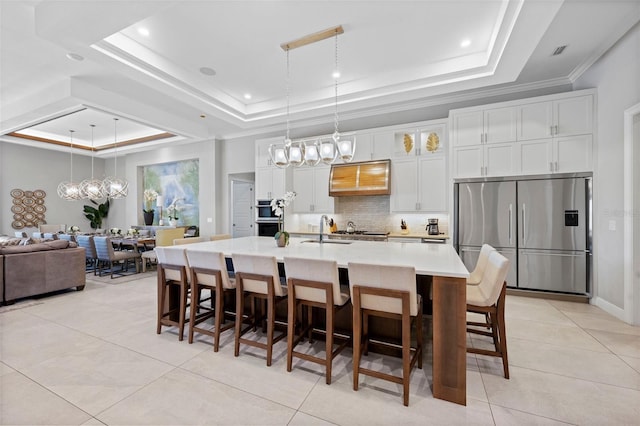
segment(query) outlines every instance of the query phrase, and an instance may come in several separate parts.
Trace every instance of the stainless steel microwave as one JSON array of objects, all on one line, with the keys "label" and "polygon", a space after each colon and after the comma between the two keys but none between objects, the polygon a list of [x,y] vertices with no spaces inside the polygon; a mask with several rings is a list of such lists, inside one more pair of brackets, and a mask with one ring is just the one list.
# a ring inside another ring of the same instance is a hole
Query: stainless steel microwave
[{"label": "stainless steel microwave", "polygon": [[272,209],[270,204],[272,200],[257,200],[257,206],[256,204],[257,214],[257,220],[270,220],[277,221],[277,217]]}]

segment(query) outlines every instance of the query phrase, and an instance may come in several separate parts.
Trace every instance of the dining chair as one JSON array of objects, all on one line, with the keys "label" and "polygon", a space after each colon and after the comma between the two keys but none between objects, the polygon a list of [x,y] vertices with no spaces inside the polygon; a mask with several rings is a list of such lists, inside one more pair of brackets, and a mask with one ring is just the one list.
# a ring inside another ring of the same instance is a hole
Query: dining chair
[{"label": "dining chair", "polygon": [[94,240],[94,236],[82,235],[78,235],[76,238],[78,246],[85,249],[86,267],[87,272],[93,271],[96,276],[98,263],[97,254]]},{"label": "dining chair", "polygon": [[497,251],[493,251],[489,254],[484,272],[478,286],[467,286],[467,312],[484,315],[485,321],[473,321],[467,320],[467,332],[480,335],[491,337],[494,345],[494,350],[489,350],[471,347],[467,347],[467,352],[472,353],[502,358],[504,377],[509,380],[509,373],[504,311],[505,305],[507,284],[505,280],[509,269],[509,260]]},{"label": "dining chair", "polygon": [[[343,338],[339,346],[334,351],[334,321],[337,310],[345,307],[349,299],[348,288],[343,292],[340,285],[337,261],[302,258],[285,257],[284,261],[287,280],[288,297],[287,372],[292,370],[293,356],[325,366],[326,383],[331,385],[332,364],[333,360],[346,346],[352,340],[347,337]],[[313,307],[325,309],[326,338],[325,339],[325,354],[324,358],[293,350],[307,334],[310,342],[312,341],[313,325]],[[307,324],[296,334],[297,312],[299,306],[307,306]]]},{"label": "dining chair", "polygon": [[76,237],[75,235],[67,234],[60,234],[58,235],[59,239],[64,240],[71,242],[77,242]]},{"label": "dining chair", "polygon": [[14,233],[16,238],[27,238],[28,236],[26,232],[22,231],[15,231],[15,233]]},{"label": "dining chair", "polygon": [[[95,236],[94,240],[96,251],[98,266],[98,275],[102,277],[102,272],[104,264],[109,265],[109,271],[112,279],[114,278],[114,274],[119,275],[125,275],[129,267],[129,261],[133,261],[134,263],[136,274],[139,270],[139,266],[138,262],[141,257],[137,251],[131,251],[123,250],[115,251],[112,244],[110,237],[104,236]],[[120,270],[116,271],[114,267],[119,264],[121,265]]]},{"label": "dining chair", "polygon": [[[157,320],[157,334],[160,334],[162,326],[173,326],[178,327],[178,333],[179,341],[183,341],[185,323],[187,322],[186,314],[188,306],[189,284],[189,275],[188,271],[189,265],[185,249],[170,249],[166,247],[155,247],[155,251],[157,255],[158,263],[157,281],[158,291]],[[179,294],[178,302],[177,306],[170,306],[169,294],[172,289],[171,287],[177,287]]]},{"label": "dining chair", "polygon": [[210,236],[210,241],[216,241],[220,240],[231,239],[232,238],[230,234],[215,234]]},{"label": "dining chair", "polygon": [[173,240],[173,245],[178,245],[191,244],[196,243],[203,242],[206,240],[202,237],[187,237],[183,238],[178,238]]},{"label": "dining chair", "polygon": [[[169,246],[173,245],[173,241],[179,238],[183,238],[184,234],[184,228],[180,227],[181,228],[161,229],[156,231],[155,242],[155,247],[162,247]],[[153,263],[157,262],[157,253],[153,250],[148,250],[141,253],[143,266],[142,267],[142,271],[146,273],[147,265],[151,266]]]},{"label": "dining chair", "polygon": [[[239,356],[240,343],[264,349],[267,351],[267,366],[271,366],[272,362],[273,345],[286,336],[286,331],[274,338],[275,324],[275,312],[277,304],[287,300],[287,287],[281,284],[276,258],[272,256],[251,255],[243,254],[232,254],[232,259],[235,271],[236,283],[236,300],[235,345],[234,356]],[[261,318],[257,316],[255,303],[257,298],[266,302],[266,326],[267,338],[266,343],[241,337],[250,330],[256,330],[258,322]],[[244,307],[245,297],[249,297],[251,304],[251,314],[244,318]],[[243,322],[250,322],[246,328],[242,329]]]},{"label": "dining chair", "polygon": [[[415,267],[405,266],[388,266],[359,263],[348,263],[349,283],[353,308],[353,389],[357,391],[359,386],[359,374],[367,375],[403,385],[403,404],[408,407],[410,376],[412,368],[417,364],[418,368],[422,368],[423,341],[422,324],[422,301],[417,292]],[[374,316],[394,319],[401,321],[402,375],[398,376],[360,366],[362,353],[367,354],[369,341],[368,324],[369,316]],[[411,348],[411,335],[412,323],[416,326],[416,346]]]},{"label": "dining chair", "polygon": [[[193,342],[194,331],[214,337],[214,353],[219,351],[220,333],[234,327],[236,323],[230,323],[223,325],[225,318],[225,296],[235,292],[236,285],[234,279],[229,278],[225,258],[222,252],[201,251],[188,249],[186,253],[190,272],[191,304],[189,326],[189,344]],[[210,307],[203,305],[200,295],[201,291],[206,289],[211,291],[211,298],[212,302]],[[209,319],[214,317],[214,329],[210,330],[203,327],[198,327],[199,324]]]}]

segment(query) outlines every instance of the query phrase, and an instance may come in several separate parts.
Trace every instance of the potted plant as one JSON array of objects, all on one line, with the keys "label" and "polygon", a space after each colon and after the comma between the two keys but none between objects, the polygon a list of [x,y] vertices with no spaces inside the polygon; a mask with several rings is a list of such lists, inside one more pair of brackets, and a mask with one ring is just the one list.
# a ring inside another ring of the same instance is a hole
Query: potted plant
[{"label": "potted plant", "polygon": [[176,204],[180,201],[185,200],[182,198],[175,198],[172,202],[167,208],[167,212],[170,225],[172,226],[176,226],[178,221],[178,218],[177,214],[180,209],[180,207]]},{"label": "potted plant", "polygon": [[155,211],[153,208],[154,204],[153,204],[159,196],[158,192],[152,189],[145,189],[143,195],[144,196],[145,208],[143,208],[144,223],[148,226],[153,224],[154,213]]},{"label": "potted plant", "polygon": [[278,218],[278,232],[274,236],[278,247],[283,247],[289,244],[289,233],[283,229],[284,225],[284,208],[289,206],[291,202],[295,199],[297,194],[295,192],[289,191],[280,199],[272,199],[270,205],[274,213]]},{"label": "potted plant", "polygon": [[84,216],[90,221],[90,225],[92,229],[102,228],[103,219],[107,217],[109,212],[110,202],[109,198],[107,198],[104,203],[99,204],[93,200],[89,200],[94,204],[98,207],[97,208],[92,206],[86,205],[83,206]]}]

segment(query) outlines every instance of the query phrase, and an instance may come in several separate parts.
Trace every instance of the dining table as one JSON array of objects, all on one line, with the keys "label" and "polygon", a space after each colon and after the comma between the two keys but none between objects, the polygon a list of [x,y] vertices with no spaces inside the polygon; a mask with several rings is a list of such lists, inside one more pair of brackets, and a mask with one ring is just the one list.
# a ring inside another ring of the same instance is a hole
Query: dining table
[{"label": "dining table", "polygon": [[466,405],[466,279],[469,273],[453,246],[446,244],[421,244],[397,242],[353,241],[341,241],[327,240],[321,243],[316,239],[290,238],[289,244],[284,247],[278,247],[274,238],[252,236],[215,241],[209,241],[179,246],[165,247],[169,250],[189,250],[220,252],[226,257],[232,259],[234,254],[246,254],[274,256],[278,262],[283,263],[285,257],[293,257],[336,261],[340,269],[347,270],[349,262],[411,266],[415,268],[417,277],[430,277],[432,284],[433,367],[433,397],[460,404]]}]

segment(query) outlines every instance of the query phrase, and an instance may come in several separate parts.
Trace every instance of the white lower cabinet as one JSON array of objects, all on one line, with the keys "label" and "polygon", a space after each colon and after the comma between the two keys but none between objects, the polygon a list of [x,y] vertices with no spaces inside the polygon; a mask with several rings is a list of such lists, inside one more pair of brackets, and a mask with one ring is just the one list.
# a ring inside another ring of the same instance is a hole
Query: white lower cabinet
[{"label": "white lower cabinet", "polygon": [[310,168],[303,167],[293,170],[293,190],[297,195],[292,207],[295,213],[333,213],[334,209],[334,203],[333,198],[328,195],[330,167],[318,167]]},{"label": "white lower cabinet", "polygon": [[428,156],[424,157],[393,160],[391,176],[392,183],[391,212],[442,212],[447,210],[447,181],[446,160],[444,156],[439,155],[432,157]]}]

